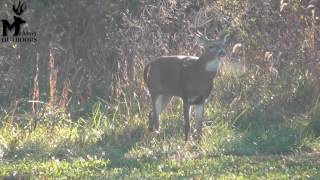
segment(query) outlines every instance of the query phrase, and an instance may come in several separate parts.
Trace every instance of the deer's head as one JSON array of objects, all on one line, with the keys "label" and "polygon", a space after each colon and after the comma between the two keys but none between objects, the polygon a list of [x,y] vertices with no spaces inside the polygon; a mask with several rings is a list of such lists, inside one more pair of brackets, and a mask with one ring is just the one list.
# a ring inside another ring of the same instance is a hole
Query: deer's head
[{"label": "deer's head", "polygon": [[200,47],[204,48],[204,51],[200,58],[200,61],[204,61],[208,63],[208,69],[206,70],[211,71],[216,70],[218,65],[219,65],[219,62],[224,60],[226,56],[226,50],[225,48],[228,37],[228,36],[223,33],[219,33],[219,34],[216,39],[210,39],[206,36],[198,32],[196,34],[196,42]]}]

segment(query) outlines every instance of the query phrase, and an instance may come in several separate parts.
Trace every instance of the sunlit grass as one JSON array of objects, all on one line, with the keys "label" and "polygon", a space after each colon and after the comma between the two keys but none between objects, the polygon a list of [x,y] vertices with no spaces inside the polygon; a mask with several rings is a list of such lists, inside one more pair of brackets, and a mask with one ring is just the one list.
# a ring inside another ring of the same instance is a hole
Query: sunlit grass
[{"label": "sunlit grass", "polygon": [[[5,123],[0,130],[0,176],[8,177],[83,178],[104,178],[117,179],[121,178],[128,179],[142,178],[146,179],[189,178],[247,179],[268,178],[319,178],[320,167],[319,140],[310,138],[305,140],[297,136],[290,137],[298,132],[287,127],[288,130],[265,126],[265,131],[252,129],[242,130],[234,127],[229,123],[221,121],[209,122],[204,127],[203,137],[200,144],[192,139],[186,143],[183,139],[183,122],[181,113],[173,114],[169,112],[162,115],[162,129],[160,134],[149,133],[146,129],[145,119],[135,119],[119,125],[117,129],[111,128],[109,123],[100,123],[103,125],[96,125],[94,121],[90,123],[80,125],[76,123],[71,124],[59,123],[53,126],[48,126],[44,120],[33,130],[19,127],[13,124]],[[311,153],[304,151],[305,147],[312,149]],[[105,115],[100,121],[109,121]],[[291,138],[297,142],[292,144]],[[211,113],[206,111],[207,115]]]}]

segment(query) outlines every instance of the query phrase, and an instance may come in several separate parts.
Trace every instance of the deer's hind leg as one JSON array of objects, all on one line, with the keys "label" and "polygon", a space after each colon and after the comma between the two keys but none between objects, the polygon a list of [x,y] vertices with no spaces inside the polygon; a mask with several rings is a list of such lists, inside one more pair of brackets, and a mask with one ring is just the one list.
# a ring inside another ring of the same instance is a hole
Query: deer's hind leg
[{"label": "deer's hind leg", "polygon": [[151,113],[149,115],[149,129],[153,130],[154,127],[156,131],[159,131],[160,129],[160,116],[161,112],[165,109],[167,105],[170,101],[172,97],[173,96],[165,94],[161,94],[152,99],[153,103],[153,109]]}]

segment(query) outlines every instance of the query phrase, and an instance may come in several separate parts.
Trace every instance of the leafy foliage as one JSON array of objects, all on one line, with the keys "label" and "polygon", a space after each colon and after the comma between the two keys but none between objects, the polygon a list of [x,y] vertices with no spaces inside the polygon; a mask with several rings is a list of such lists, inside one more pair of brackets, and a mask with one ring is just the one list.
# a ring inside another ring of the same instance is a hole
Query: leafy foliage
[{"label": "leafy foliage", "polygon": [[[318,4],[312,5],[316,1],[240,0],[196,1],[155,1],[72,0],[68,1],[28,1],[25,17],[30,29],[38,32],[38,43],[25,45],[13,43],[0,44],[0,103],[1,107],[0,148],[0,176],[18,177],[59,178],[94,178],[131,179],[140,178],[151,179],[208,178],[271,179],[319,178],[319,114],[320,110],[319,95],[319,23]],[[149,101],[141,76],[144,65],[159,56],[176,54],[195,55],[200,53],[193,40],[193,33],[199,29],[214,39],[217,29],[226,31],[230,36],[228,51],[229,61],[224,64],[214,82],[214,90],[206,105],[206,118],[202,140],[199,144],[191,139],[187,144],[183,140],[182,103],[176,99],[162,116],[161,133],[155,134],[146,131]],[[0,17],[10,16],[11,1],[4,1]],[[31,112],[33,103],[40,105]],[[205,19],[207,23],[202,23],[198,20]]]}]

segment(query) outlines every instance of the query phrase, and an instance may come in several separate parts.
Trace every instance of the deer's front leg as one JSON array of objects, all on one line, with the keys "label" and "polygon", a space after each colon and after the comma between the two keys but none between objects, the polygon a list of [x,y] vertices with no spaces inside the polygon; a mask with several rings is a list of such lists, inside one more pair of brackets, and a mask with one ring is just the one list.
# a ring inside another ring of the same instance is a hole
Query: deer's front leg
[{"label": "deer's front leg", "polygon": [[185,141],[189,140],[188,139],[190,127],[190,121],[189,123],[190,115],[190,105],[188,101],[188,99],[183,99],[183,103],[184,119],[185,124],[184,131],[185,137]]},{"label": "deer's front leg", "polygon": [[199,141],[201,137],[202,129],[203,114],[204,110],[204,102],[203,102],[199,104],[196,104],[194,109],[195,113],[196,124],[196,128],[197,140]]}]

